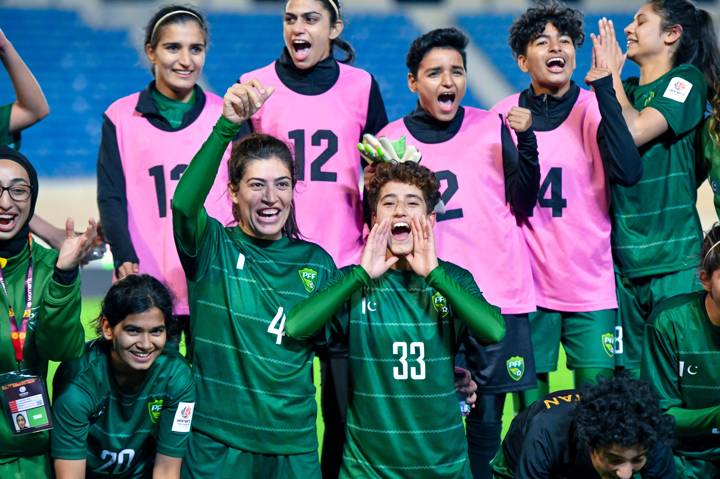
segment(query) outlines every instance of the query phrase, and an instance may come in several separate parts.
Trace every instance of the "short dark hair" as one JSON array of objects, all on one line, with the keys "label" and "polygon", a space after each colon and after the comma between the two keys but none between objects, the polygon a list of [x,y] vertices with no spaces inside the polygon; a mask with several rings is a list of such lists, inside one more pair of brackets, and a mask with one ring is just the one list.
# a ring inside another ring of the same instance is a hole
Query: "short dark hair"
[{"label": "short dark hair", "polygon": [[102,329],[103,319],[107,319],[110,326],[114,327],[130,315],[143,313],[155,307],[159,309],[164,318],[168,340],[180,339],[180,324],[173,314],[173,295],[158,279],[146,274],[139,275],[130,275],[116,282],[107,292],[101,306],[101,312],[96,321],[97,334],[102,335]]},{"label": "short dark hair", "polygon": [[[287,167],[291,175],[291,182],[294,190],[297,177],[292,154],[287,144],[274,136],[258,133],[253,133],[246,136],[240,141],[233,145],[231,156],[228,162],[228,175],[230,186],[234,191],[243,178],[249,164],[253,161],[259,161],[277,158]],[[294,198],[293,200],[288,218],[282,229],[284,235],[291,239],[300,239],[300,234],[296,220]],[[233,204],[233,215],[236,221],[240,219],[237,210],[237,205]]]},{"label": "short dark hair", "polygon": [[384,185],[390,182],[395,182],[413,185],[417,187],[422,191],[427,207],[427,213],[431,213],[440,199],[439,183],[432,171],[425,167],[413,162],[399,163],[391,162],[389,163],[381,163],[376,167],[374,177],[366,184],[368,200],[368,205],[374,214],[377,210],[377,204],[379,200],[380,191]]},{"label": "short dark hair", "polygon": [[650,451],[659,442],[668,443],[673,436],[674,419],[662,411],[657,394],[647,382],[631,378],[628,374],[624,373],[612,379],[600,378],[598,384],[583,388],[576,412],[577,436],[592,452],[612,446],[629,447],[640,446]]},{"label": "short dark hair", "polygon": [[583,23],[583,15],[579,10],[570,8],[559,2],[552,0],[548,2],[542,2],[526,10],[510,27],[509,42],[514,58],[526,54],[528,45],[542,34],[547,24],[551,23],[562,33],[570,36],[576,48],[582,45],[584,40]]},{"label": "short dark hair", "polygon": [[462,58],[464,67],[466,64],[466,48],[468,44],[468,38],[464,33],[455,28],[440,28],[426,33],[415,39],[411,45],[406,58],[406,64],[410,73],[414,76],[416,76],[421,62],[427,53],[434,48],[446,48],[453,49],[459,52]]}]

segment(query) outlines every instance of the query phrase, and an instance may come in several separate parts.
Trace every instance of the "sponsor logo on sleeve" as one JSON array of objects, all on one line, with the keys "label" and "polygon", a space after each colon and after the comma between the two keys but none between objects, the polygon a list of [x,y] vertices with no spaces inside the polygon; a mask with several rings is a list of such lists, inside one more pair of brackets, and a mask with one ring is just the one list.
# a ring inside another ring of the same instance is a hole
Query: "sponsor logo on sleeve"
[{"label": "sponsor logo on sleeve", "polygon": [[172,432],[189,432],[191,428],[192,417],[194,411],[195,403],[184,402],[180,402],[177,407],[172,426]]},{"label": "sponsor logo on sleeve", "polygon": [[312,293],[316,287],[318,274],[315,270],[307,267],[297,271],[299,274],[305,288],[308,293]]},{"label": "sponsor logo on sleeve", "polygon": [[615,338],[612,332],[603,334],[602,333],[601,340],[604,352],[610,357],[613,357],[615,348]]},{"label": "sponsor logo on sleeve", "polygon": [[514,356],[509,358],[506,362],[507,371],[510,377],[515,381],[520,381],[524,375],[525,369],[524,357],[520,356]]},{"label": "sponsor logo on sleeve", "polygon": [[684,79],[679,77],[673,77],[670,81],[663,95],[665,97],[681,103],[684,103],[688,96],[693,86],[691,83]]}]

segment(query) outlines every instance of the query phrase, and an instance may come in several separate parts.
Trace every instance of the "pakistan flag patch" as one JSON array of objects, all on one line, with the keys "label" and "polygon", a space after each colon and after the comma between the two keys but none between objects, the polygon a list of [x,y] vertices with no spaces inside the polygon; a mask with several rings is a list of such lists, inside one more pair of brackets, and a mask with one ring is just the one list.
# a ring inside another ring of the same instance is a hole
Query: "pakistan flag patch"
[{"label": "pakistan flag patch", "polygon": [[520,381],[524,375],[525,369],[524,357],[520,356],[513,356],[506,361],[506,365],[507,371],[511,379],[515,381]]},{"label": "pakistan flag patch", "polygon": [[615,338],[613,333],[606,333],[601,336],[602,345],[604,350],[609,357],[614,357]]},{"label": "pakistan flag patch", "polygon": [[298,271],[298,272],[305,288],[308,293],[312,293],[316,287],[318,272],[310,268],[304,268]]},{"label": "pakistan flag patch", "polygon": [[148,410],[151,421],[153,424],[158,422],[163,406],[163,399],[156,399],[148,402]]},{"label": "pakistan flag patch", "polygon": [[440,315],[443,318],[448,317],[449,311],[446,298],[437,291],[432,297],[432,303],[434,308]]}]

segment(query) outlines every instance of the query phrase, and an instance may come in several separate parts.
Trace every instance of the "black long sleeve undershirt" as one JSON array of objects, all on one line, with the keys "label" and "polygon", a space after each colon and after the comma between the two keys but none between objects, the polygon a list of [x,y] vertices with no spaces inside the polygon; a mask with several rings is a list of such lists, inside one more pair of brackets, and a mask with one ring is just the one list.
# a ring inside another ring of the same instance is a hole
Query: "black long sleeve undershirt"
[{"label": "black long sleeve undershirt", "polygon": [[99,151],[97,165],[97,200],[103,232],[111,248],[115,268],[126,262],[138,263],[139,260],[131,240],[128,223],[127,199],[125,185],[125,179],[117,141],[115,126],[108,117],[104,115],[104,120],[102,128],[102,139]]},{"label": "black long sleeve undershirt", "polygon": [[621,107],[616,98],[611,76],[607,76],[590,83],[595,92],[602,119],[598,129],[597,139],[606,173],[609,180],[622,186],[632,186],[640,180],[643,170],[640,154],[634,142],[631,134],[623,117]]}]

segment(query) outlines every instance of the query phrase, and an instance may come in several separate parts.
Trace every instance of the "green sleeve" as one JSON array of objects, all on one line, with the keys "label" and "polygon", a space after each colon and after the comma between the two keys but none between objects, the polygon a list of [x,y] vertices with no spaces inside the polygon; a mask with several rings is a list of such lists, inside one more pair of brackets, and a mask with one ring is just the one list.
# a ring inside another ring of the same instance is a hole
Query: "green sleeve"
[{"label": "green sleeve", "polygon": [[[682,66],[677,68],[655,87],[655,96],[644,106],[654,108],[662,114],[675,135],[679,136],[695,128],[703,118],[707,100],[707,84],[701,72],[692,66]],[[682,94],[677,93],[678,88],[682,90]]]},{"label": "green sleeve", "polygon": [[646,324],[643,339],[643,346],[641,366],[641,377],[653,385],[658,393],[661,406],[665,409],[682,406],[681,392],[677,377],[677,370],[678,358],[676,349],[673,345],[674,338],[666,336],[661,330],[656,327],[657,319],[662,317],[662,312]]},{"label": "green sleeve", "polygon": [[360,265],[342,270],[347,274],[339,272],[334,281],[321,291],[318,292],[311,297],[295,305],[290,311],[287,316],[285,327],[286,334],[290,337],[299,340],[305,340],[309,338],[328,322],[343,306],[353,293],[362,287],[370,285],[370,277]]},{"label": "green sleeve", "polygon": [[78,276],[70,285],[63,285],[51,278],[40,307],[39,325],[35,333],[35,340],[38,352],[48,360],[60,361],[80,357],[84,350],[84,343],[85,335],[81,320],[81,301],[80,280]]},{"label": "green sleeve", "polygon": [[717,216],[720,220],[720,146],[711,138],[708,128],[710,122],[706,120],[701,132],[701,139],[700,160],[705,169],[709,170],[707,177],[714,195],[714,204]]},{"label": "green sleeve", "polygon": [[58,459],[73,460],[81,460],[86,459],[87,451],[87,440],[90,427],[90,417],[92,413],[92,399],[86,391],[74,384],[70,384],[61,395],[54,400],[53,407],[53,429],[51,433],[51,456]]},{"label": "green sleeve", "polygon": [[191,371],[183,359],[178,357],[176,360],[181,362],[177,372],[168,382],[171,389],[168,393],[160,416],[159,427],[159,434],[157,442],[157,452],[170,457],[183,458],[191,432],[173,430],[178,406],[182,403],[183,407],[191,407],[194,413],[195,398],[195,389]]},{"label": "green sleeve", "polygon": [[720,405],[701,409],[688,409],[677,407],[672,407],[666,412],[675,418],[675,431],[678,438],[684,438],[710,436],[713,428],[720,427]]},{"label": "green sleeve", "polygon": [[16,134],[12,135],[9,130],[10,126],[10,117],[13,105],[12,103],[0,106],[0,145],[5,146],[14,144],[15,148],[19,148],[20,138],[20,134],[18,131]]},{"label": "green sleeve", "polygon": [[174,235],[180,252],[191,257],[195,256],[206,231],[208,220],[208,215],[203,205],[211,189],[218,172],[222,158],[228,145],[236,135],[241,126],[233,123],[221,116],[213,129],[209,137],[195,156],[181,177],[172,200],[173,222]]},{"label": "green sleeve", "polygon": [[466,271],[450,267],[447,263],[443,263],[431,271],[425,280],[429,285],[445,296],[455,315],[465,322],[474,336],[482,342],[491,343],[498,343],[505,336],[505,323],[499,308],[490,304],[485,300],[471,275]]}]

